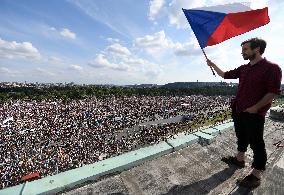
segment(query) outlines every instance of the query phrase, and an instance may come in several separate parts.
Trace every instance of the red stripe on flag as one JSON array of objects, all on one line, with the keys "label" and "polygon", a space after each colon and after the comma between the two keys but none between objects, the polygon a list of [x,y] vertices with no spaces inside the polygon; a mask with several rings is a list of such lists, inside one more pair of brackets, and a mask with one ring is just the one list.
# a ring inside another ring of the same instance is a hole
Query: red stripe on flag
[{"label": "red stripe on flag", "polygon": [[207,46],[209,46],[217,44],[233,37],[244,33],[269,23],[270,20],[268,14],[268,7],[265,8],[256,10],[245,11],[247,12],[232,13],[227,15],[216,29],[209,39],[207,43]]}]

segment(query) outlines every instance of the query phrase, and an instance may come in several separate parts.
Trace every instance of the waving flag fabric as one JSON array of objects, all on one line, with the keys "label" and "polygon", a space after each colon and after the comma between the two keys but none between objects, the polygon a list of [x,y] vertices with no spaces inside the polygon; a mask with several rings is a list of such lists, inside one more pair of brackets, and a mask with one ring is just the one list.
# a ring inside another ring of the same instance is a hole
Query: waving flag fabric
[{"label": "waving flag fabric", "polygon": [[217,44],[233,37],[244,33],[269,23],[270,20],[268,14],[268,7],[263,8],[254,10],[249,7],[247,3],[234,3],[230,4],[208,7],[192,9],[182,9],[190,25],[196,36],[201,48],[203,48]]}]

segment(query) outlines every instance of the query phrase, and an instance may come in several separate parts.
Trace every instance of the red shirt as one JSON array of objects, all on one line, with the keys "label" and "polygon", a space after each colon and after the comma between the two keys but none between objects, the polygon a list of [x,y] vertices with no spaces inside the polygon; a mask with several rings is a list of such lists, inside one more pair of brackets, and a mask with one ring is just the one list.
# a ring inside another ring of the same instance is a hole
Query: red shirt
[{"label": "red shirt", "polygon": [[[272,93],[280,95],[281,91],[281,85],[282,73],[281,69],[278,65],[268,61],[265,58],[253,65],[248,64],[244,65],[232,70],[225,72],[224,77],[226,79],[235,79],[239,78],[239,83],[236,98],[234,103],[235,103],[237,113],[239,113],[254,105],[264,97],[268,93]],[[271,103],[259,109],[258,114],[264,117],[266,113],[271,106]]]}]

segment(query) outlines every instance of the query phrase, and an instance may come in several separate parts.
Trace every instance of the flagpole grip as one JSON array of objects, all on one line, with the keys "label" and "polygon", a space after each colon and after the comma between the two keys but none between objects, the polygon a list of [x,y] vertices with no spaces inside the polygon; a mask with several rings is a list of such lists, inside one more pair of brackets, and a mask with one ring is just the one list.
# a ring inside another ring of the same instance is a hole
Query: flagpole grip
[{"label": "flagpole grip", "polygon": [[[207,61],[208,59],[208,58],[203,48],[201,48],[202,51],[206,59]],[[216,76],[215,72],[214,72],[212,67],[210,65],[210,68],[214,76],[216,77]]]}]

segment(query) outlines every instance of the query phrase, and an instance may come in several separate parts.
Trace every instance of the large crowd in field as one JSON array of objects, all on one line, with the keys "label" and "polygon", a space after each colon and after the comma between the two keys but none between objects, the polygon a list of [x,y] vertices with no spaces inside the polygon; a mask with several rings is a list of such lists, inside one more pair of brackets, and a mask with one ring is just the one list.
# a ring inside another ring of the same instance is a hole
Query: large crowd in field
[{"label": "large crowd in field", "polygon": [[[98,98],[94,97],[80,100],[74,100],[67,102],[60,100],[47,100],[43,101],[25,100],[13,100],[0,104],[0,188],[19,184],[24,176],[30,173],[37,172],[42,177],[54,174],[95,162],[147,145],[154,144],[174,137],[174,135],[181,131],[189,133],[193,131],[197,124],[201,124],[212,117],[218,118],[217,123],[228,118],[224,111],[228,110],[231,96],[211,96],[193,95],[180,97],[169,96],[139,96],[121,97],[109,96],[102,98]],[[186,120],[182,120],[178,122],[174,122],[155,124],[146,124],[150,121],[158,121],[162,119],[170,119],[180,115],[188,116]]]}]

